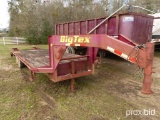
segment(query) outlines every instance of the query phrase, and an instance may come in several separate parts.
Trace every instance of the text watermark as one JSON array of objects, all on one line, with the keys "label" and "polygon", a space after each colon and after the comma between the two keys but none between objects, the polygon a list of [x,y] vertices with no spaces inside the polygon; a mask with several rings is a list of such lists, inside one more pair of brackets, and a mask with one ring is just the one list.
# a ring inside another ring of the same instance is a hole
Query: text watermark
[{"label": "text watermark", "polygon": [[154,116],[156,114],[156,110],[154,109],[142,109],[140,110],[126,110],[126,117],[131,116],[137,116],[141,115],[148,116]]}]

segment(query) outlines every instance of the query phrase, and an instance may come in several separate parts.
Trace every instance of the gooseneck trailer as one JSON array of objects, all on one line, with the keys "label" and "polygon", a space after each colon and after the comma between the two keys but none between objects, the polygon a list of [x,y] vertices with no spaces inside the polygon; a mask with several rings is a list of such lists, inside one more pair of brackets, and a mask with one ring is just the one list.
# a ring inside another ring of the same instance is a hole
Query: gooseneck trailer
[{"label": "gooseneck trailer", "polygon": [[[151,91],[152,77],[151,79],[153,62],[154,48],[154,43],[151,42],[151,34],[153,23],[153,17],[151,16],[134,13],[124,13],[126,14],[121,14],[113,16],[106,21],[94,30],[91,34],[86,34],[91,30],[99,24],[105,18],[94,19],[90,20],[73,22],[60,24],[57,24],[55,28],[56,34],[57,35],[49,36],[48,41],[48,50],[37,49],[27,50],[19,50],[16,48],[12,48],[11,55],[16,57],[20,67],[24,64],[30,69],[31,73],[31,80],[33,80],[35,76],[35,73],[44,73],[54,82],[59,82],[59,81],[71,79],[71,91],[74,91],[75,83],[75,78],[84,76],[89,75],[94,73],[94,67],[97,56],[98,49],[102,49],[111,52],[120,57],[132,63],[136,64],[142,68],[144,68],[144,77],[142,89],[142,93],[148,94],[153,92]],[[65,52],[68,46],[79,47],[85,47],[87,50],[85,55],[70,54]]]}]

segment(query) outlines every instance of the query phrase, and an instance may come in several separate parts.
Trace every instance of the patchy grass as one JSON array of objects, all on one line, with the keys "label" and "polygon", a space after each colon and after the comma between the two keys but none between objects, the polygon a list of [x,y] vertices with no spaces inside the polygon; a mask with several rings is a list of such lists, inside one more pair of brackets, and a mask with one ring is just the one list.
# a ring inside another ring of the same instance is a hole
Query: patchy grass
[{"label": "patchy grass", "polygon": [[[36,74],[36,80],[32,82],[29,81],[29,71],[27,68],[19,69],[17,64],[15,63],[15,59],[9,56],[10,50],[12,47],[16,47],[20,49],[28,49],[33,46],[27,45],[8,45],[6,46],[0,45],[0,82],[0,115],[2,120],[137,120],[144,119],[140,116],[132,116],[126,117],[126,110],[139,109],[137,105],[131,101],[122,98],[111,92],[111,88],[115,91],[120,91],[121,93],[128,92],[129,89],[125,89],[126,91],[123,90],[124,86],[122,86],[120,80],[126,78],[130,79],[133,77],[127,69],[126,62],[121,60],[122,65],[125,65],[125,67],[116,66],[116,61],[113,60],[107,61],[101,65],[99,69],[96,69],[96,74],[82,77],[76,79],[76,86],[77,88],[75,93],[70,93],[69,89],[70,81],[63,81],[58,83],[54,83],[50,80],[43,74]],[[47,45],[36,46],[42,48],[47,48]],[[136,89],[140,90],[139,85]],[[131,92],[135,94],[134,91],[129,91]]]},{"label": "patchy grass", "polygon": [[155,51],[155,54],[153,54],[157,57],[160,57],[160,50],[158,51],[159,50]]}]

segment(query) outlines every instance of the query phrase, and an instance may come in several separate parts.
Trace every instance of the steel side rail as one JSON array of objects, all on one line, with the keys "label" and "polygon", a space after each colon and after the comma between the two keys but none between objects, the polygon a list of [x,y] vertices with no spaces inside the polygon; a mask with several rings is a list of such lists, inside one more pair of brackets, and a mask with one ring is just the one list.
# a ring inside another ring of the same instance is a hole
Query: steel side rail
[{"label": "steel side rail", "polygon": [[[103,34],[98,34],[96,35],[70,35],[64,36],[66,35],[58,36],[50,36],[49,41],[50,39],[50,46],[54,45],[59,46],[80,46],[93,47],[103,49],[113,53],[124,59],[125,59],[135,64],[137,64],[141,67],[144,68],[146,65],[146,60],[144,59],[146,56],[146,52],[144,48],[137,49],[136,47],[136,43],[134,46],[134,43],[127,43],[110,36]],[[128,39],[124,37],[126,40]],[[130,41],[129,39],[128,41]]]}]

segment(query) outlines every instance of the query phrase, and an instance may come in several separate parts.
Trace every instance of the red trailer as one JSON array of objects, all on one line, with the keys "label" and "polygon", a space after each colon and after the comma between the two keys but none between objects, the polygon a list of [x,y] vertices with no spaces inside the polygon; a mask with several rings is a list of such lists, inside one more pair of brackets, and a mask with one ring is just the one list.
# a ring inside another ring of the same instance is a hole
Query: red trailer
[{"label": "red trailer", "polygon": [[[94,66],[96,59],[97,53],[99,48],[106,50],[115,54],[143,68],[144,68],[144,78],[142,90],[142,93],[152,93],[151,89],[152,77],[151,79],[154,48],[154,43],[150,42],[151,38],[151,34],[153,22],[153,17],[146,15],[131,13],[125,13],[127,14],[122,14],[114,16],[109,19],[99,27],[92,32],[94,33],[87,35],[88,30],[89,31],[104,19],[104,18],[97,19],[84,21],[75,22],[60,24],[56,25],[56,35],[50,36],[48,39],[48,45],[49,49],[47,50],[36,49],[21,51],[15,48],[12,49],[11,54],[12,56],[15,55],[20,66],[24,63],[31,71],[31,80],[33,80],[35,76],[35,73],[45,73],[54,82],[59,82],[59,81],[71,79],[71,89],[73,92],[74,88],[75,78],[95,73],[94,72]],[[65,53],[66,49],[69,46],[82,47],[86,47],[87,49],[86,55],[80,55]]]}]

